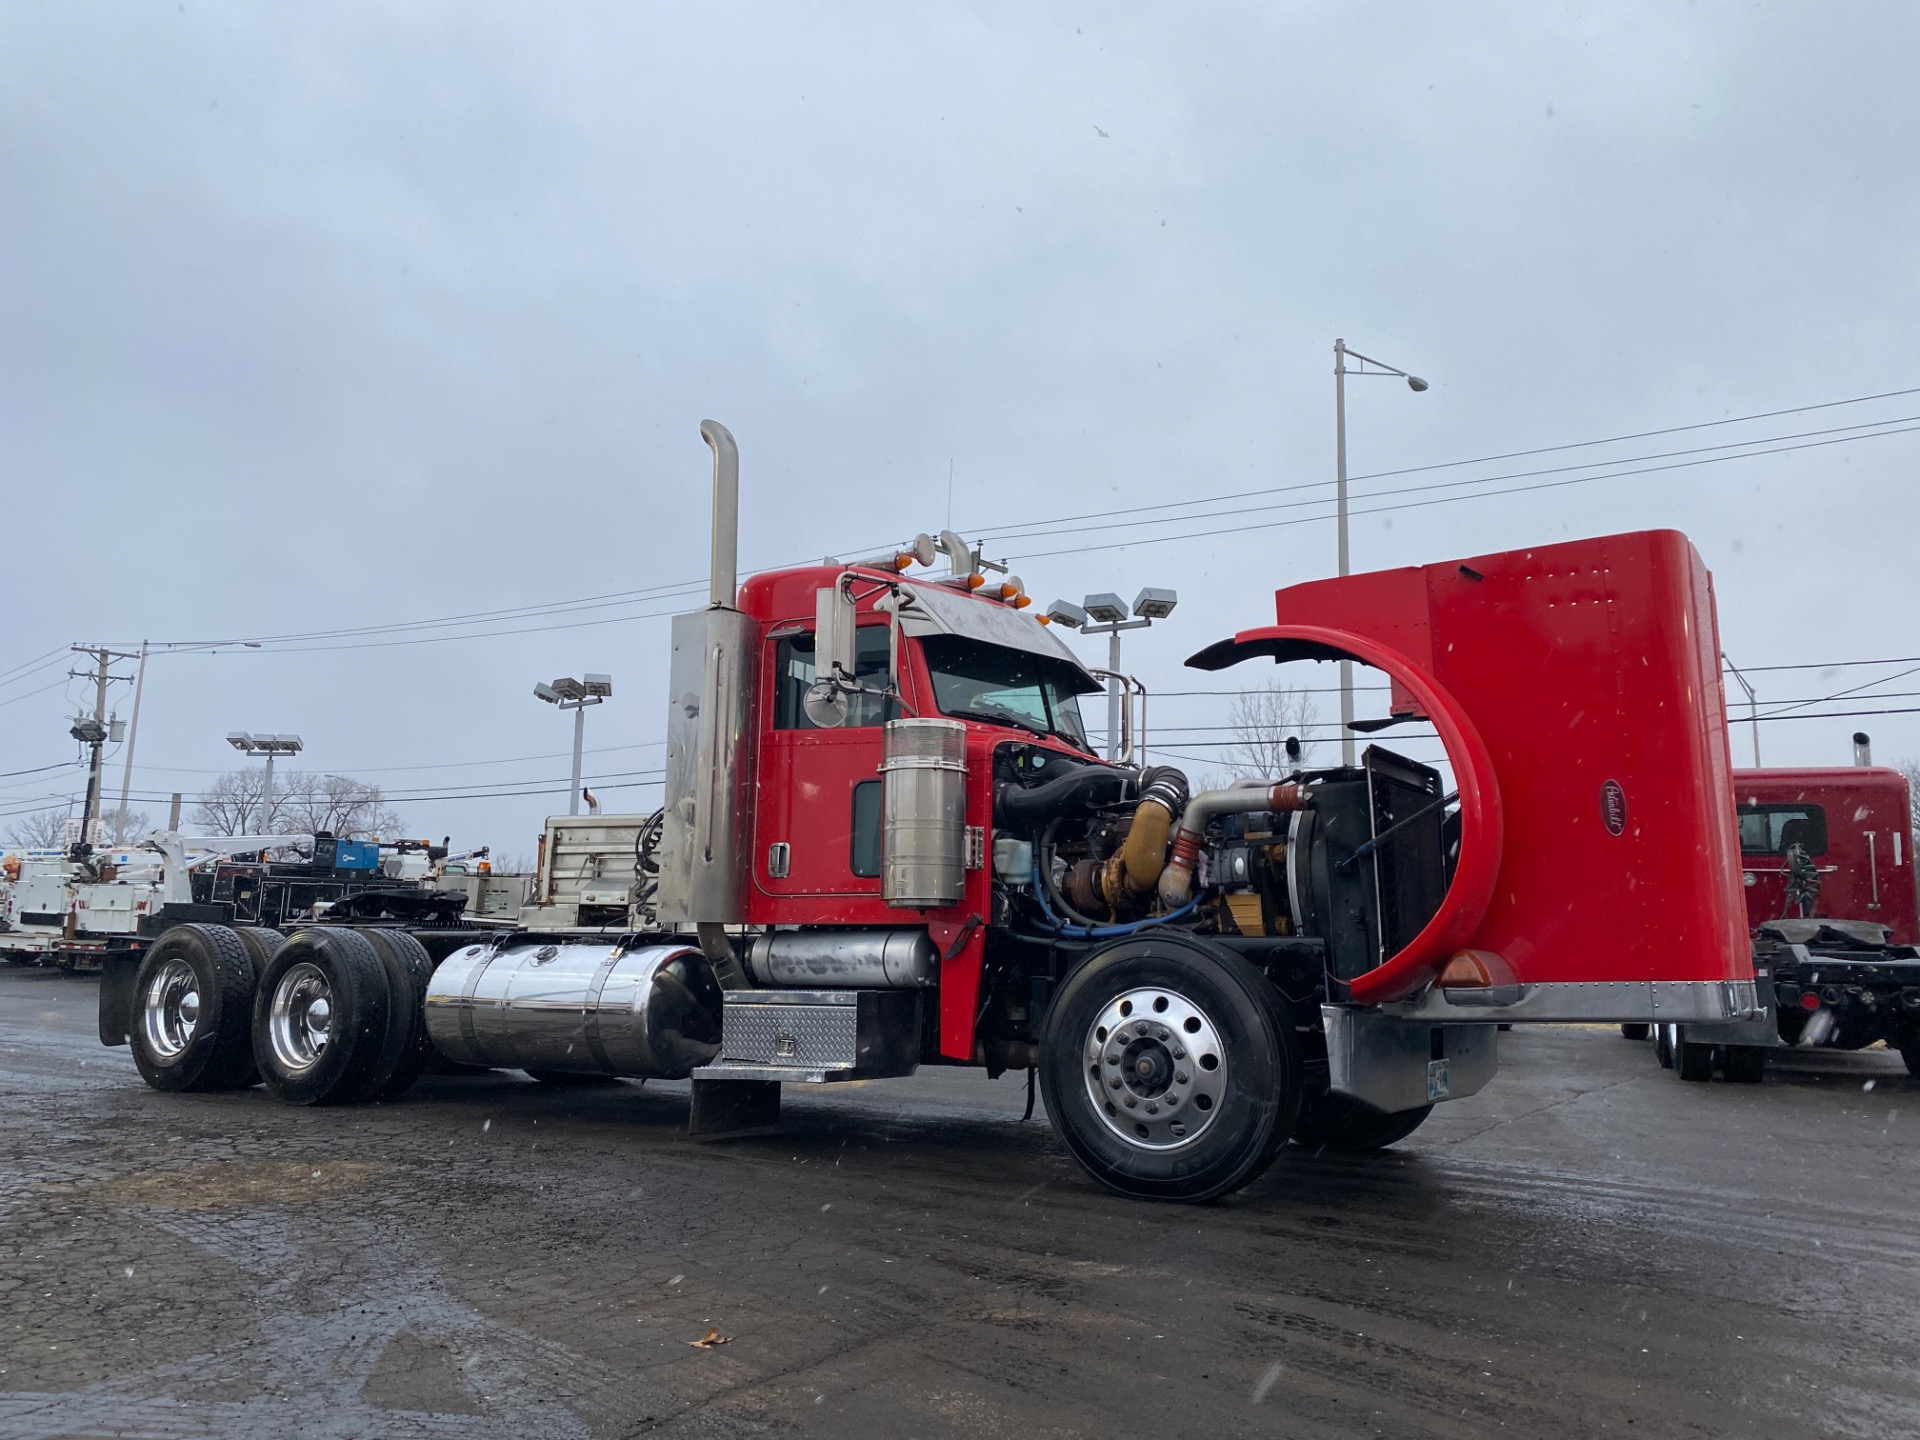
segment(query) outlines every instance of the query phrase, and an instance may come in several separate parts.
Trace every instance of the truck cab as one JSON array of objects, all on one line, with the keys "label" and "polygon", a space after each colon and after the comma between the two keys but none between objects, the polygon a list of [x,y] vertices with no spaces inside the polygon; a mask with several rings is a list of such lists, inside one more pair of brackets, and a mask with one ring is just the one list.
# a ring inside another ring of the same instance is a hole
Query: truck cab
[{"label": "truck cab", "polygon": [[1911,801],[1907,777],[1892,768],[1859,765],[1844,767],[1748,769],[1733,772],[1743,885],[1750,926],[1799,917],[1800,906],[1788,903],[1788,850],[1802,847],[1818,878],[1818,893],[1806,916],[1874,922],[1887,928],[1889,941],[1906,946],[1920,941],[1920,916],[1912,854]]}]

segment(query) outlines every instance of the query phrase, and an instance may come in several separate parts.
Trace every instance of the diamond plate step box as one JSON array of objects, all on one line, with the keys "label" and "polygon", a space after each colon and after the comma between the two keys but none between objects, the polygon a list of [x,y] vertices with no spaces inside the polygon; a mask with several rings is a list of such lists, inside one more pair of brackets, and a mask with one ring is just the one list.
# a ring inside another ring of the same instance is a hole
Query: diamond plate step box
[{"label": "diamond plate step box", "polygon": [[733,990],[724,993],[722,1050],[714,1063],[695,1072],[695,1078],[761,1079],[812,1082],[906,1076],[914,1072],[919,1058],[922,1021],[920,992],[901,990]]}]

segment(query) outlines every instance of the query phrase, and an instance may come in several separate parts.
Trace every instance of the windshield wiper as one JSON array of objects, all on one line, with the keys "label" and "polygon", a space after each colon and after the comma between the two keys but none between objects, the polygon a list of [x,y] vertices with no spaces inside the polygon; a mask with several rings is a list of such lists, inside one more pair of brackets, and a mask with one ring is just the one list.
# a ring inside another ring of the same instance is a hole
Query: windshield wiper
[{"label": "windshield wiper", "polygon": [[990,723],[1007,725],[1044,736],[1050,736],[1055,733],[1043,723],[1009,710],[1004,710],[997,707],[957,707],[944,709],[943,713],[952,718],[970,718]]}]

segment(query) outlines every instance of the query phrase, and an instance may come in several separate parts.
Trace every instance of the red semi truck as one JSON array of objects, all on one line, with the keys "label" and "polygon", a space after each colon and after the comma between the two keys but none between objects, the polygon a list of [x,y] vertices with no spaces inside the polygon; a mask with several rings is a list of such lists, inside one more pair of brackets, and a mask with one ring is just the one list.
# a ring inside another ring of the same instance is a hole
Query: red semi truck
[{"label": "red semi truck", "polygon": [[[1891,942],[1908,946],[1920,940],[1920,918],[1912,856],[1911,801],[1907,779],[1900,771],[1863,762],[1849,767],[1735,770],[1734,782],[1747,913],[1752,926],[1797,916],[1802,907],[1788,901],[1788,850],[1797,843],[1804,849],[1818,884],[1817,895],[1805,913],[1883,925]],[[1866,748],[1867,736],[1855,735],[1856,752]]]},{"label": "red semi truck", "polygon": [[[1756,973],[1767,1015],[1728,1026],[1666,1025],[1655,1036],[1657,1057],[1687,1080],[1708,1080],[1717,1071],[1730,1080],[1755,1084],[1763,1078],[1769,1053],[1783,1045],[1857,1050],[1881,1041],[1901,1053],[1909,1072],[1920,1078],[1920,923],[1912,854],[1911,799],[1907,778],[1897,770],[1871,766],[1868,736],[1856,733],[1853,767],[1740,770],[1733,774],[1747,916],[1755,937]],[[1645,1026],[1622,1026],[1630,1038],[1645,1038]]]},{"label": "red semi truck", "polygon": [[1009,580],[992,580],[972,553],[945,576],[911,573],[925,552],[783,570],[736,584],[737,454],[726,428],[707,421],[715,488],[711,603],[672,625],[666,806],[655,815],[551,820],[534,899],[514,931],[450,950],[396,928],[305,927],[276,945],[213,923],[174,925],[136,968],[110,969],[101,988],[101,1031],[161,1090],[218,1089],[262,1080],[283,1101],[332,1103],[394,1096],[431,1056],[535,1074],[691,1078],[690,1129],[713,1134],[774,1123],[782,1085],[894,1077],[934,1064],[1028,1071],[1065,1146],[1098,1182],[1128,1196],[1199,1201],[1246,1184],[1287,1142],[1370,1149],[1410,1134],[1436,1103],[1474,1094],[1495,1072],[1498,1027],[1516,1022],[1734,1022],[1760,1013],[1743,906],[1711,581],[1697,553],[1674,531],[1621,535],[1282,588],[1272,620],[1205,647],[1188,663],[1208,672],[1252,661],[1359,660],[1391,678],[1394,718],[1429,719],[1447,746],[1450,775],[1372,746],[1357,766],[1298,771],[1198,794],[1178,769],[1102,761],[1085,739],[1077,702],[1100,685]]}]

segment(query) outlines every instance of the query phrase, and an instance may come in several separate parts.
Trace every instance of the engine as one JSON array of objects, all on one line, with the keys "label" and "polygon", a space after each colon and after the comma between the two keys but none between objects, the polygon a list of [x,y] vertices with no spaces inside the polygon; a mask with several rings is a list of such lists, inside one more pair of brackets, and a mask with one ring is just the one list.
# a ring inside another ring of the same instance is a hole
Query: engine
[{"label": "engine", "polygon": [[1257,779],[1191,795],[1186,775],[1168,766],[1135,771],[1070,758],[1036,747],[1011,744],[996,759],[994,864],[1006,926],[1018,933],[1060,940],[1094,940],[1155,924],[1171,924],[1227,939],[1307,941],[1322,952],[1330,979],[1351,979],[1403,947],[1438,909],[1450,877],[1458,822],[1438,771],[1372,746],[1357,767],[1298,772],[1281,780]]}]

